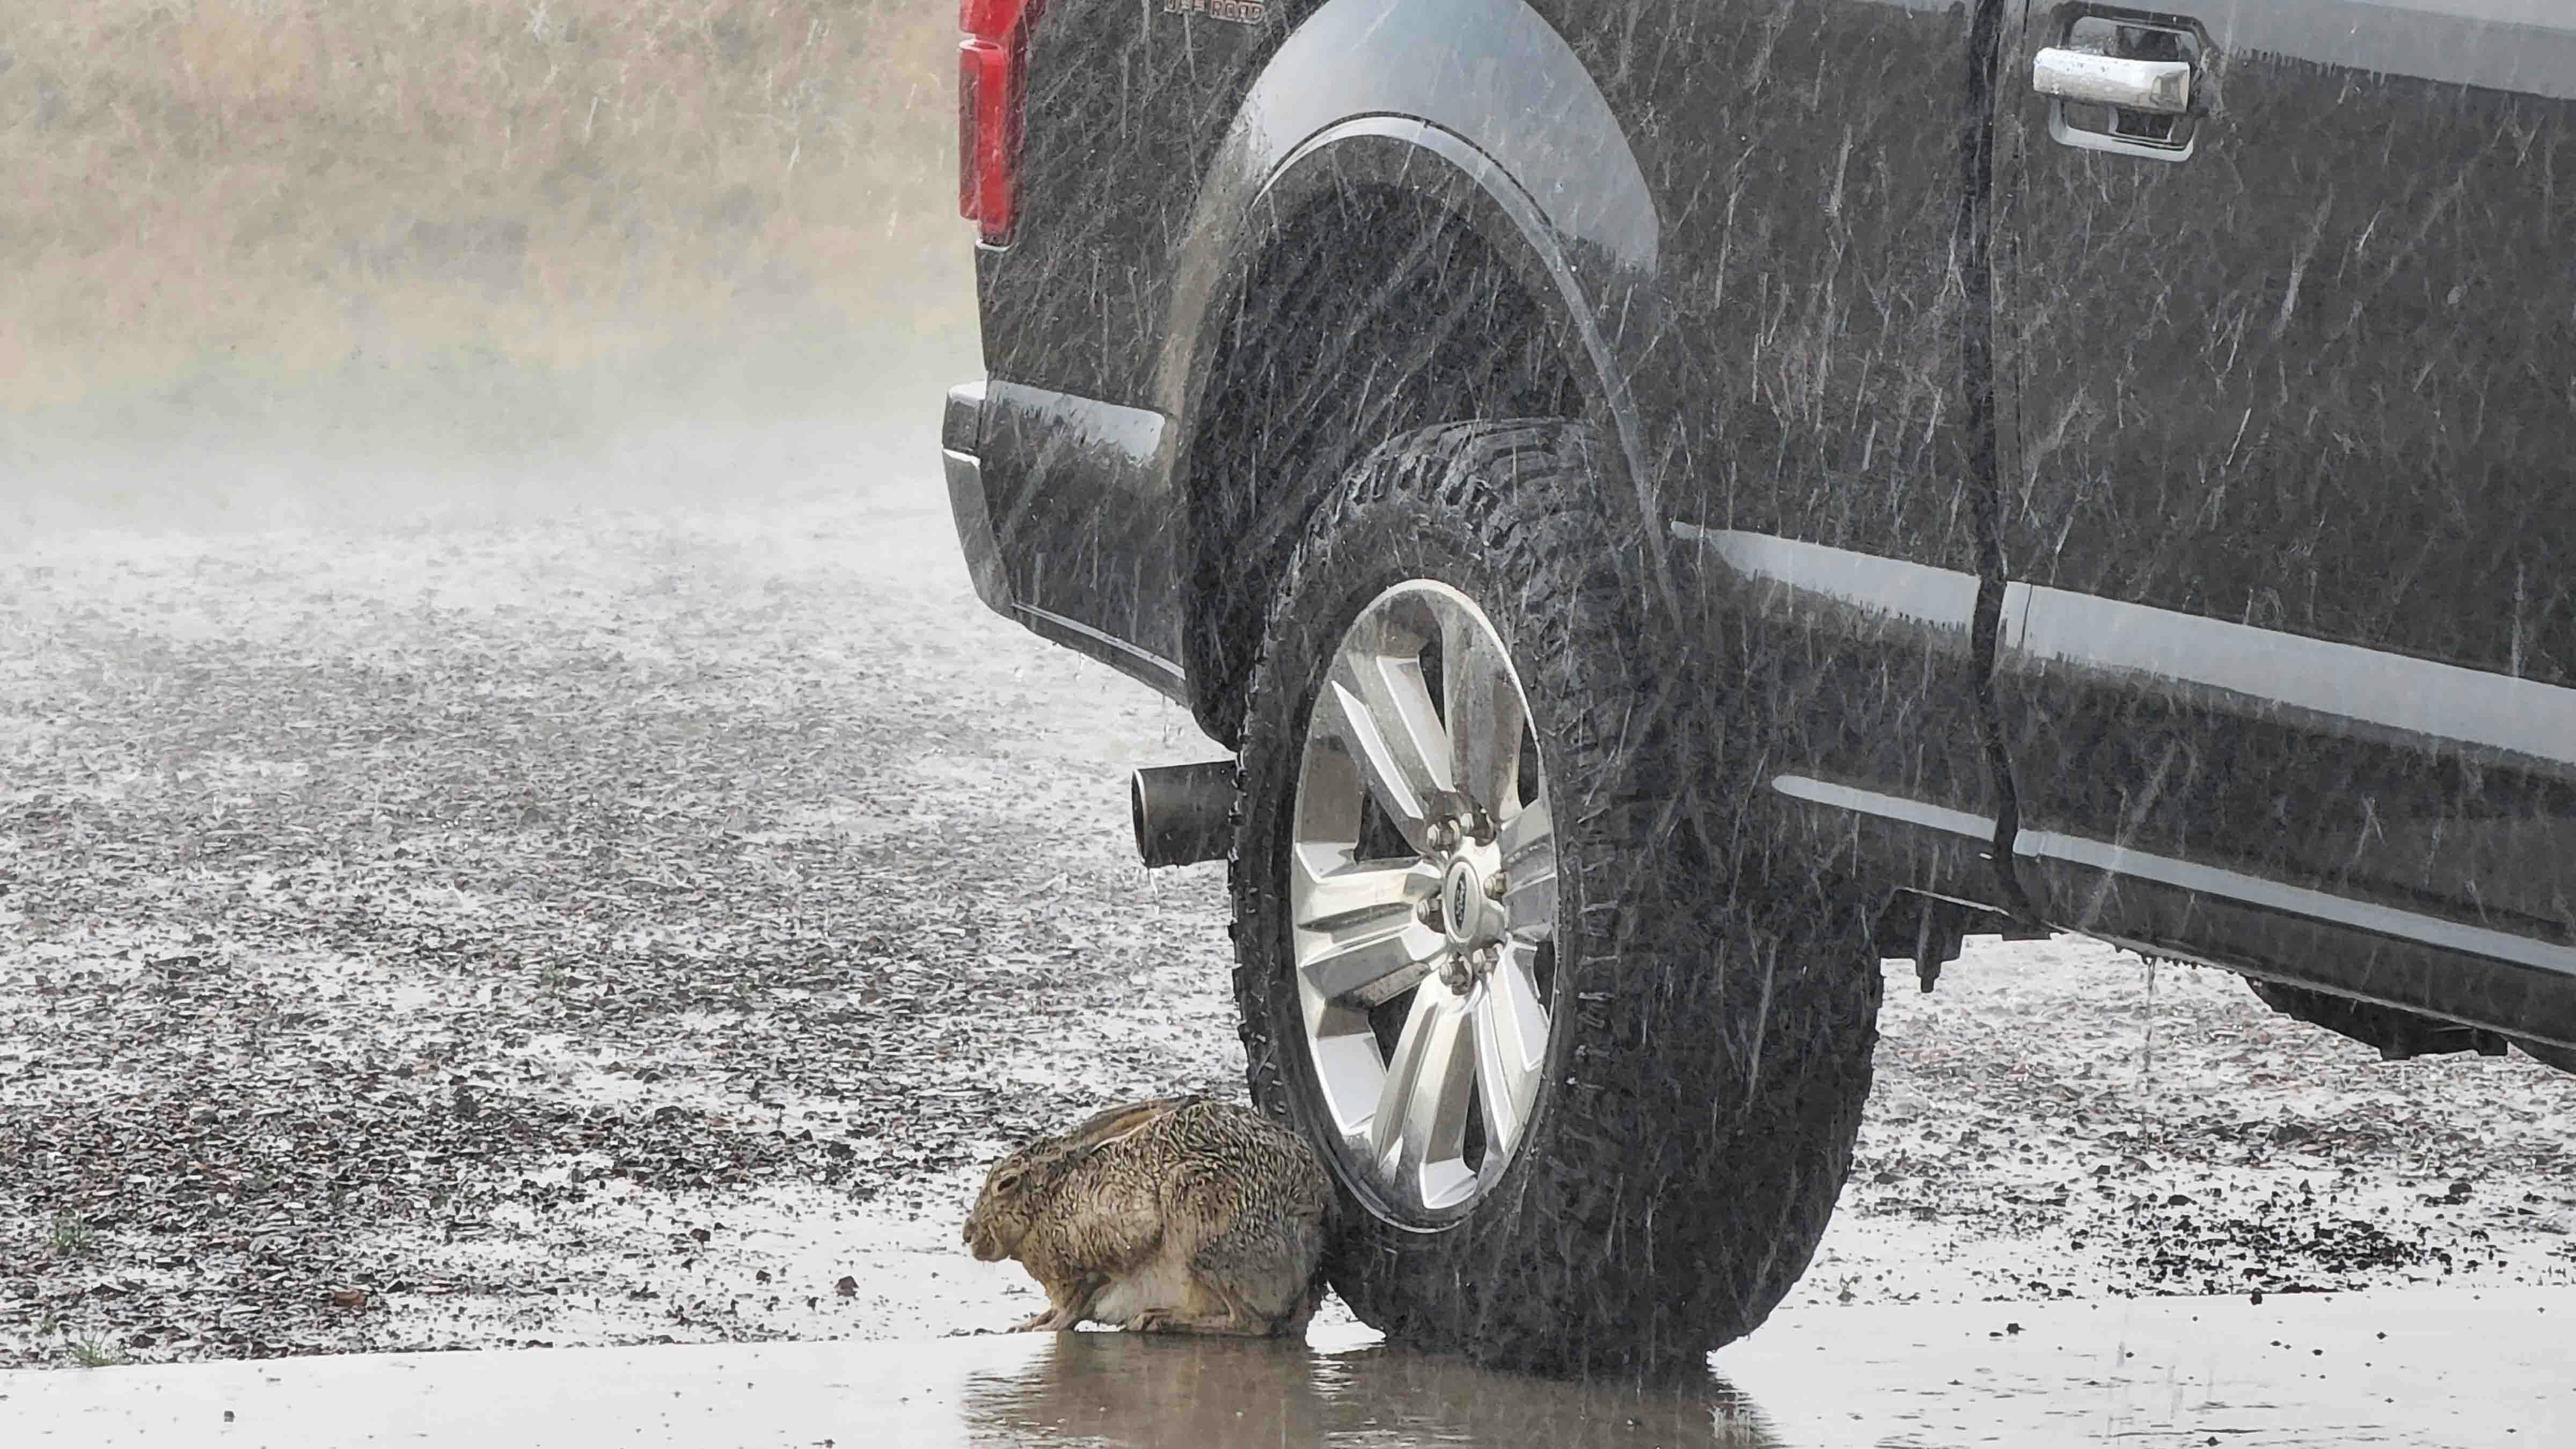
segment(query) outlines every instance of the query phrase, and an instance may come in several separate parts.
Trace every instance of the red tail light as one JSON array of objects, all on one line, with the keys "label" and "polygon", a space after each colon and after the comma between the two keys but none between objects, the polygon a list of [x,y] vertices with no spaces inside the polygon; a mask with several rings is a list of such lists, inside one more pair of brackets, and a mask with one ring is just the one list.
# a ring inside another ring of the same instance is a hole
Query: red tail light
[{"label": "red tail light", "polygon": [[1007,241],[1015,214],[1016,168],[1020,144],[1027,31],[1036,14],[1038,0],[960,0],[960,26],[966,37],[959,44],[959,175],[961,215],[978,223],[982,240],[996,245]]}]

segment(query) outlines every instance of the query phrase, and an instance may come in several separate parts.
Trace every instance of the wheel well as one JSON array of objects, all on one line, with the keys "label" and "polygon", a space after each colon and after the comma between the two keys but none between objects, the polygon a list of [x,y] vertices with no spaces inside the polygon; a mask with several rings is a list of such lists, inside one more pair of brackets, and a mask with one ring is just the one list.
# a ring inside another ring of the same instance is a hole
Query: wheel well
[{"label": "wheel well", "polygon": [[1469,224],[1420,195],[1393,189],[1358,189],[1319,200],[1296,215],[1253,265],[1232,313],[1220,319],[1208,384],[1196,408],[1183,469],[1190,517],[1191,603],[1184,644],[1197,720],[1216,739],[1232,741],[1240,725],[1245,685],[1275,582],[1315,503],[1375,444],[1420,426],[1483,417],[1576,417],[1585,395],[1554,309],[1541,303],[1516,269]]}]

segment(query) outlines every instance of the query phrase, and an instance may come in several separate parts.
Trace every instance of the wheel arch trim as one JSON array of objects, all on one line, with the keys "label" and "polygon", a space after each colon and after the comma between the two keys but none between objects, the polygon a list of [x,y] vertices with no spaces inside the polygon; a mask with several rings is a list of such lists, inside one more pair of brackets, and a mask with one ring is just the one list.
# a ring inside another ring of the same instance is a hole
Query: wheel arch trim
[{"label": "wheel arch trim", "polygon": [[[1227,320],[1243,302],[1260,259],[1291,237],[1308,205],[1371,183],[1398,183],[1472,230],[1502,257],[1563,339],[1578,385],[1599,408],[1646,519],[1657,518],[1646,430],[1629,382],[1635,361],[1657,329],[1662,222],[1643,170],[1611,106],[1580,57],[1525,0],[1327,0],[1280,45],[1242,100],[1200,186],[1179,244],[1148,403],[1173,423],[1160,462],[1173,496],[1185,506],[1193,443]],[[1658,582],[1673,591],[1660,523],[1641,528]],[[1194,686],[1221,673],[1189,659]]]}]

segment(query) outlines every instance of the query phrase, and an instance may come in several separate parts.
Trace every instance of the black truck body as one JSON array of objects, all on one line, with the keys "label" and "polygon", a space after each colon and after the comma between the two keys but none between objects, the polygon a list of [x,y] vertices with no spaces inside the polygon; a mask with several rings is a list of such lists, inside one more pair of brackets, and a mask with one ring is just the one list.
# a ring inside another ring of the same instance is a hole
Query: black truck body
[{"label": "black truck body", "polygon": [[[1497,384],[1557,393],[1608,423],[1663,574],[1700,604],[1810,635],[1812,750],[1777,771],[1781,808],[1811,812],[1894,881],[2141,946],[2576,1049],[2576,214],[2576,12],[2547,0],[2290,0],[2175,15],[2097,7],[1887,0],[1599,5],[1488,0],[1341,0],[1211,9],[1050,0],[1029,25],[1022,193],[1011,244],[978,249],[989,382],[947,440],[981,475],[960,527],[992,541],[986,601],[1186,702],[1219,741],[1231,739],[1249,603],[1285,536],[1319,443],[1249,409],[1284,395],[1390,427],[1418,404],[1368,366],[1440,347],[1442,266],[1491,268],[1562,376]],[[2127,153],[2064,143],[2030,80],[2032,54],[2098,16],[2186,33],[2212,96],[2175,151]],[[1241,324],[1294,306],[1249,288],[1368,291],[1408,268],[1428,276],[1419,337],[1363,338],[1320,322],[1264,337]],[[1288,497],[1249,497],[1218,475],[1249,462]]]}]

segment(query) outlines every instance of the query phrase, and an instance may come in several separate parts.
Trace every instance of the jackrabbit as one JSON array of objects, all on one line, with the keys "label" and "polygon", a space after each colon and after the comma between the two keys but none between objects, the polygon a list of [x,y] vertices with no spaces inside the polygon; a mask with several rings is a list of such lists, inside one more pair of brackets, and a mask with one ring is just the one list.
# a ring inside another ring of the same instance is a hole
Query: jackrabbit
[{"label": "jackrabbit", "polygon": [[1085,1320],[1142,1331],[1205,1332],[1256,1336],[1300,1334],[1318,1305],[1320,1262],[1334,1202],[1322,1165],[1308,1145],[1252,1110],[1192,1096],[1141,1101],[1101,1112],[1063,1134],[1039,1139],[996,1162],[964,1227],[964,1239],[979,1260],[1018,1259],[1046,1291],[1050,1308],[1015,1326],[1015,1331],[1071,1329]]}]

